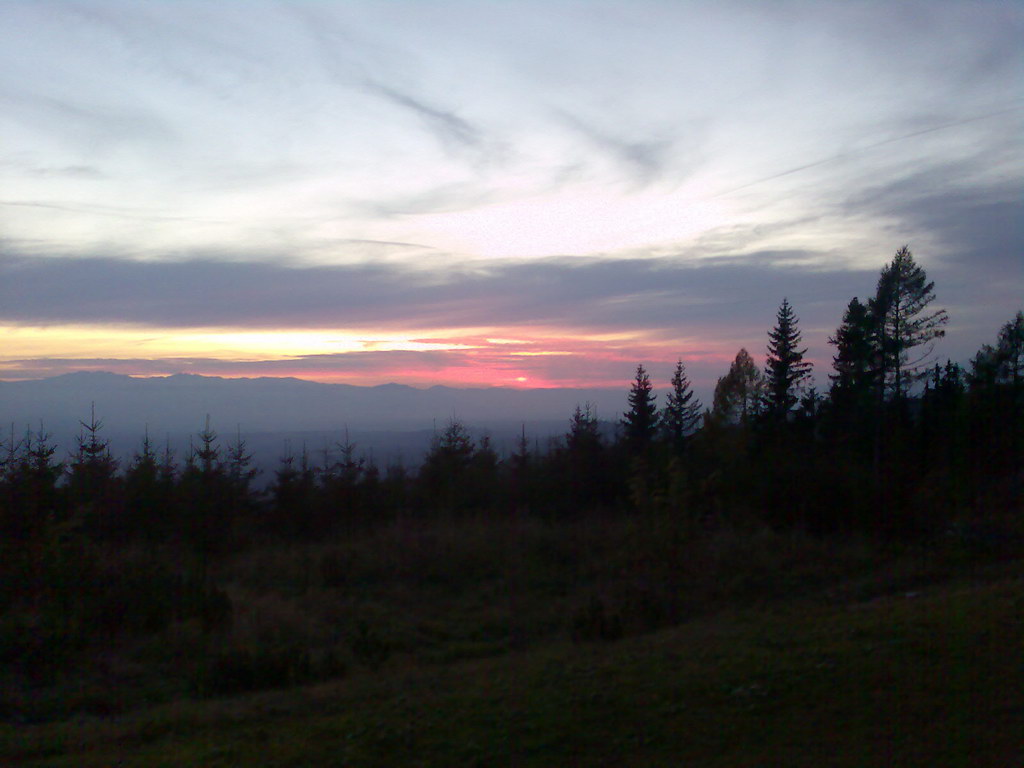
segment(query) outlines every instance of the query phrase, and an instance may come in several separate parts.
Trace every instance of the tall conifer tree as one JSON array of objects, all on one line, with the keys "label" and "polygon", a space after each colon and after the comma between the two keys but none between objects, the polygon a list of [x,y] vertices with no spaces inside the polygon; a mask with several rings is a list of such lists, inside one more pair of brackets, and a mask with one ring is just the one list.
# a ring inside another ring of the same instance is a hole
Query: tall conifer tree
[{"label": "tall conifer tree", "polygon": [[765,373],[767,411],[776,420],[785,420],[787,415],[800,400],[799,392],[802,385],[810,379],[811,363],[803,359],[808,349],[800,349],[801,333],[798,328],[798,321],[788,300],[784,298],[778,310],[776,325],[769,333]]},{"label": "tall conifer tree", "polygon": [[671,382],[671,389],[667,395],[667,401],[661,417],[662,426],[673,447],[680,451],[684,446],[686,438],[696,430],[701,420],[702,405],[699,400],[695,400],[694,395],[682,361],[678,360]]},{"label": "tall conifer tree", "polygon": [[625,439],[634,450],[644,450],[649,446],[655,434],[658,424],[658,415],[652,385],[648,374],[641,363],[637,369],[628,399],[630,410],[624,413],[622,422],[625,432]]},{"label": "tall conifer tree", "polygon": [[880,357],[877,349],[875,323],[867,305],[862,303],[855,297],[850,302],[843,316],[841,324],[834,335],[827,342],[837,348],[833,360],[834,375],[830,373],[832,401],[838,407],[846,408],[859,404],[864,404],[869,400],[880,372]]}]

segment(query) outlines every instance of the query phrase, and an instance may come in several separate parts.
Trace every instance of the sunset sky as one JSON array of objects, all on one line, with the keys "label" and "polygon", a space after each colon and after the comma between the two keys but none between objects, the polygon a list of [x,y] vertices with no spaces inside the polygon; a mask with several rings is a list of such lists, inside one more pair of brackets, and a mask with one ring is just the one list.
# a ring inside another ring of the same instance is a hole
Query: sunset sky
[{"label": "sunset sky", "polygon": [[710,387],[742,345],[760,361],[782,297],[793,303],[822,385],[833,355],[827,342],[850,298],[872,294],[880,268],[908,243],[952,318],[937,354],[964,362],[1024,305],[1024,6],[1018,2],[824,3],[559,2],[14,2],[0,2],[0,379],[24,379],[88,369],[152,376],[182,372],[230,376],[288,376],[361,384],[549,386],[627,386],[637,363],[646,363],[661,387],[680,356],[700,388]]}]

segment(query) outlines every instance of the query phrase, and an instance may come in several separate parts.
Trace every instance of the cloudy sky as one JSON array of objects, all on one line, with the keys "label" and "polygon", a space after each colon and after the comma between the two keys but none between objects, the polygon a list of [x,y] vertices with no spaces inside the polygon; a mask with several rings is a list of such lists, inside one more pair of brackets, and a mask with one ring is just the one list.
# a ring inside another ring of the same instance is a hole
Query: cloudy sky
[{"label": "cloudy sky", "polygon": [[0,379],[34,378],[75,370],[105,370],[142,375],[188,372],[235,376],[286,375],[342,382],[527,386],[626,386],[639,361],[664,380],[681,356],[699,387],[710,387],[742,345],[760,359],[782,297],[790,298],[823,382],[833,354],[826,342],[850,298],[872,294],[880,267],[908,243],[952,318],[938,355],[964,361],[1024,304],[1024,6],[1014,2],[835,3],[544,2],[13,2],[0,2]]}]

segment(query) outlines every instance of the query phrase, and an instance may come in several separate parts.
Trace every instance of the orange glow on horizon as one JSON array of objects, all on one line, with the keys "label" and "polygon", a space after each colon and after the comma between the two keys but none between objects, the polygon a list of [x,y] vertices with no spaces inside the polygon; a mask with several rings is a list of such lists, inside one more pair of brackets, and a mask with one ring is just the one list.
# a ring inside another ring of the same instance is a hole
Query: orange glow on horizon
[{"label": "orange glow on horizon", "polygon": [[141,377],[191,373],[229,378],[292,377],[328,383],[367,385],[397,383],[420,387],[438,385],[469,387],[556,388],[618,387],[637,362],[663,367],[673,365],[679,357],[727,367],[737,348],[711,348],[654,338],[648,332],[577,333],[565,328],[533,327],[431,330],[412,333],[358,333],[333,329],[315,330],[179,329],[71,325],[48,327],[0,326],[6,354],[0,361],[0,380],[40,378],[75,371],[107,371]]}]

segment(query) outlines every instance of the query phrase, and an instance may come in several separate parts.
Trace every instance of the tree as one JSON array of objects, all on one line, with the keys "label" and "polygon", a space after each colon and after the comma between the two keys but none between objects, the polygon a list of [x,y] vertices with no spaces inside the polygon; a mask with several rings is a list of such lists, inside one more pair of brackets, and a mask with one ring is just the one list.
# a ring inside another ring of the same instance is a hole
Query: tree
[{"label": "tree", "polygon": [[971,378],[972,384],[982,385],[1009,384],[1014,391],[1019,391],[1024,383],[1024,312],[1018,311],[1014,319],[1003,325],[999,332],[996,346],[984,345],[972,361],[972,371]]},{"label": "tree", "polygon": [[577,404],[570,420],[570,428],[566,436],[566,446],[570,453],[586,452],[600,447],[600,437],[598,421],[593,404],[588,401],[584,405]]},{"label": "tree", "polygon": [[643,451],[649,446],[656,432],[659,420],[651,382],[644,366],[639,364],[628,398],[630,410],[624,413],[622,422],[624,429],[626,442],[635,451]]},{"label": "tree", "polygon": [[152,446],[147,427],[140,449],[136,451],[125,473],[125,500],[127,515],[127,525],[132,533],[141,533],[154,541],[159,538],[166,524],[166,516],[173,487],[173,482],[164,482],[158,458]]},{"label": "tree", "polygon": [[828,375],[831,381],[831,398],[834,406],[843,413],[851,413],[867,405],[870,401],[880,374],[880,358],[876,343],[875,323],[868,306],[862,303],[855,297],[850,302],[843,316],[841,323],[834,336],[828,338],[828,343],[836,347],[836,353],[833,359],[833,367],[836,373]]},{"label": "tree", "polygon": [[315,472],[310,465],[307,451],[303,448],[297,468],[289,446],[286,442],[285,451],[274,474],[274,482],[270,488],[271,496],[270,519],[274,533],[295,536],[308,536],[314,533],[316,520],[314,499],[316,488]]},{"label": "tree", "polygon": [[68,486],[72,501],[77,507],[88,508],[94,516],[103,517],[108,510],[96,509],[110,503],[111,490],[114,484],[118,466],[118,462],[111,456],[108,440],[101,437],[103,423],[96,418],[93,404],[89,423],[80,420],[82,431],[77,438],[77,449],[68,466]]},{"label": "tree", "polygon": [[45,528],[49,521],[59,516],[61,510],[58,481],[64,471],[64,463],[53,461],[57,448],[51,441],[51,434],[46,432],[41,422],[38,433],[27,429],[24,438],[19,441],[14,441],[13,428],[5,459],[4,477],[6,508],[4,518],[0,523],[0,539],[16,542],[20,547]]},{"label": "tree", "polygon": [[1000,329],[995,347],[985,344],[972,360],[968,377],[972,417],[972,434],[971,439],[977,474],[983,475],[998,467],[1019,473],[1024,464],[1024,313],[1020,312]]},{"label": "tree", "polygon": [[701,420],[702,405],[700,401],[695,399],[683,362],[679,359],[671,381],[671,389],[667,396],[667,401],[661,416],[661,424],[673,448],[679,451],[683,450],[687,438],[695,432]]},{"label": "tree", "polygon": [[929,305],[935,299],[934,282],[928,282],[925,271],[916,264],[908,247],[903,245],[896,253],[892,261],[880,274],[875,297],[869,304],[876,326],[878,348],[881,354],[882,386],[891,391],[893,400],[900,401],[904,397],[907,386],[918,378],[930,357],[935,341],[945,335],[943,327],[949,322],[946,310],[927,311]]},{"label": "tree", "polygon": [[206,417],[204,429],[198,434],[202,447],[191,451],[193,462],[198,461],[198,471],[203,477],[208,479],[215,474],[219,474],[223,472],[220,449],[217,444],[218,435],[211,427],[209,414]]},{"label": "tree", "polygon": [[764,390],[764,383],[762,374],[745,348],[741,348],[737,354],[726,375],[718,380],[715,390],[712,414],[723,423],[736,423],[745,424],[759,412]]},{"label": "tree", "polygon": [[1000,330],[997,345],[997,352],[999,360],[999,377],[1004,381],[1012,386],[1014,391],[1018,391],[1024,382],[1024,312],[1018,311],[1014,319],[1006,323]]},{"label": "tree", "polygon": [[784,298],[778,310],[776,326],[770,331],[765,370],[766,405],[769,415],[777,421],[783,421],[798,402],[801,386],[810,379],[811,363],[803,359],[808,349],[800,349],[801,333],[798,328],[798,321],[788,300]]},{"label": "tree", "polygon": [[203,430],[198,433],[200,447],[195,448],[190,439],[190,448],[178,487],[183,532],[188,540],[205,554],[225,552],[228,545],[232,526],[233,501],[231,485],[218,443],[218,433],[212,429],[208,414]]},{"label": "tree", "polygon": [[442,434],[435,437],[420,469],[419,480],[426,501],[439,509],[454,509],[466,506],[469,495],[467,484],[471,464],[476,446],[468,430],[461,421],[453,417]]}]

